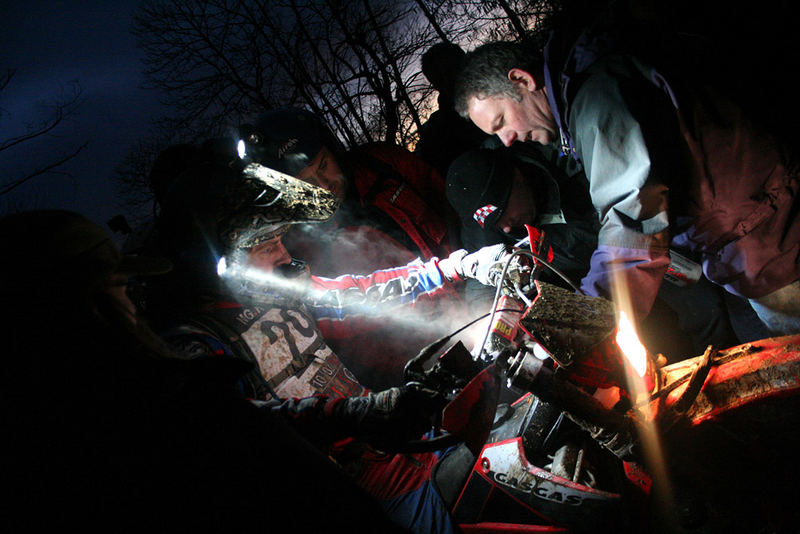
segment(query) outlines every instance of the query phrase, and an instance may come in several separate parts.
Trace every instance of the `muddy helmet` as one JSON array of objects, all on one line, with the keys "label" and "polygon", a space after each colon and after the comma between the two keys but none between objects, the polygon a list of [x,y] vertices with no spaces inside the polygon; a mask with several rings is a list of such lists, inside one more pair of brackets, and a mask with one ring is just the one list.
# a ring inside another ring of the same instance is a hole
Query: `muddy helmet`
[{"label": "muddy helmet", "polygon": [[254,162],[246,163],[236,156],[236,139],[224,138],[206,142],[195,150],[181,149],[181,153],[185,159],[180,165],[170,165],[178,174],[167,177],[157,189],[160,193],[157,231],[161,248],[167,249],[180,270],[199,275],[204,283],[216,283],[216,267],[224,257],[229,266],[241,262],[251,248],[274,238],[285,232],[291,224],[327,221],[338,208],[338,199],[330,192]]},{"label": "muddy helmet", "polygon": [[340,144],[330,130],[315,114],[301,108],[283,108],[266,112],[239,127],[237,146],[239,156],[245,162],[257,162],[267,167],[295,177],[303,168],[308,166],[320,150],[325,146],[336,154],[340,149]]}]

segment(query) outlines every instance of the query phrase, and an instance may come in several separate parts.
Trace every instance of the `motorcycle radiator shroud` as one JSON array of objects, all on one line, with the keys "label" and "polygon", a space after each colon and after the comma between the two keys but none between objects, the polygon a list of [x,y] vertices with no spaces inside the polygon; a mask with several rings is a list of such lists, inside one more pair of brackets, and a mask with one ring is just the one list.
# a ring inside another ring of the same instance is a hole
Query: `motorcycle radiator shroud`
[{"label": "motorcycle radiator shroud", "polygon": [[[484,379],[471,381],[484,390],[471,396],[483,404],[478,413],[486,412],[487,384],[507,378],[521,397],[510,405],[500,405],[490,429],[481,433],[470,428],[471,449],[477,456],[451,509],[454,517],[464,532],[589,532],[606,525],[616,525],[616,531],[637,531],[635,510],[650,498],[658,482],[638,447],[637,438],[648,424],[686,467],[706,461],[699,448],[708,444],[697,438],[705,429],[740,424],[739,414],[749,414],[774,401],[800,398],[800,335],[766,339],[723,350],[710,347],[704,354],[667,366],[648,355],[645,396],[629,393],[613,407],[605,407],[592,398],[592,390],[611,386],[624,388],[631,372],[623,363],[613,337],[617,330],[617,315],[610,301],[583,296],[536,281],[538,293],[518,322],[520,336],[514,340],[512,354],[480,372]],[[718,483],[707,497],[708,502],[725,503]],[[468,403],[451,412],[452,420],[473,413]],[[531,346],[540,342],[552,360],[534,356]],[[622,436],[631,444],[601,440],[611,434],[614,440]],[[469,424],[449,423],[450,427],[462,432]],[[734,432],[747,433],[747,427],[733,426]],[[476,447],[476,441],[484,441],[483,447]],[[570,307],[565,314],[559,305]],[[712,475],[706,485],[713,485]]]},{"label": "motorcycle radiator shroud", "polygon": [[[535,532],[573,532],[585,525],[619,523],[624,505],[621,492],[607,491],[592,487],[598,481],[593,477],[594,468],[585,456],[584,444],[568,443],[560,447],[543,468],[533,464],[526,449],[536,446],[525,442],[530,438],[540,442],[539,437],[531,437],[533,418],[539,417],[543,410],[557,417],[553,410],[532,394],[527,394],[506,409],[506,413],[499,415],[496,426],[479,456],[453,509],[453,516],[465,532],[509,532],[518,531],[514,525],[536,526]],[[593,463],[599,461],[614,462],[595,446]],[[621,487],[622,479],[611,474],[615,486]]]}]

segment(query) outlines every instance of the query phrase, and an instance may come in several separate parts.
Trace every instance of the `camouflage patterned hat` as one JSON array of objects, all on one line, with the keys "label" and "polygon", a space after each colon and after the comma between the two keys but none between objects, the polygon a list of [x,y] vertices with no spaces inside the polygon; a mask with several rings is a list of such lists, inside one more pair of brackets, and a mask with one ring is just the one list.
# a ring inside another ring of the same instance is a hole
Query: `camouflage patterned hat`
[{"label": "camouflage patterned hat", "polygon": [[307,222],[324,222],[333,215],[338,207],[337,197],[332,193],[319,187],[255,163],[250,163],[241,172],[241,181],[229,190],[228,194],[233,196],[231,204],[238,207],[220,215],[219,232],[221,241],[226,249],[248,249],[284,233],[291,224]]},{"label": "camouflage patterned hat", "polygon": [[235,139],[229,138],[226,144],[216,140],[201,147],[171,182],[160,200],[162,229],[175,234],[175,239],[202,239],[197,245],[204,248],[211,247],[217,259],[236,250],[248,249],[284,233],[292,223],[323,222],[332,217],[338,207],[338,200],[334,194],[316,186],[256,163],[246,164],[235,155]]}]

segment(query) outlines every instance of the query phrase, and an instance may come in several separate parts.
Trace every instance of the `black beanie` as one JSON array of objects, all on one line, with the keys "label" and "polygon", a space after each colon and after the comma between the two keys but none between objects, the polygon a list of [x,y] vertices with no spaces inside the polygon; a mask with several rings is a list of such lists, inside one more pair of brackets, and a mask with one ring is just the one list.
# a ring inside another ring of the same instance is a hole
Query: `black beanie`
[{"label": "black beanie", "polygon": [[464,153],[455,159],[449,168],[447,176],[447,198],[460,217],[464,225],[468,228],[476,224],[487,230],[493,229],[507,205],[512,186],[512,175],[514,167],[509,154],[503,149],[480,149]]}]

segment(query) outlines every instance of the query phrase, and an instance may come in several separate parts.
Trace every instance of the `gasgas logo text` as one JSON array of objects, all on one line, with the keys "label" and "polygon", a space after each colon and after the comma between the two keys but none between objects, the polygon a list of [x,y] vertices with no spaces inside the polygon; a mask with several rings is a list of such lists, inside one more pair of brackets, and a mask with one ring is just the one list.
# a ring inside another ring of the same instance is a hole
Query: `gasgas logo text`
[{"label": "gasgas logo text", "polygon": [[374,305],[389,302],[413,295],[419,290],[425,291],[416,275],[412,274],[406,278],[398,277],[382,283],[376,283],[366,288],[366,290],[356,287],[341,289],[332,289],[325,292],[314,304],[320,306],[335,308],[343,308],[358,305]]},{"label": "gasgas logo text", "polygon": [[558,503],[576,506],[579,506],[583,500],[581,496],[565,492],[563,488],[553,484],[536,484],[540,481],[536,477],[526,474],[519,478],[505,473],[490,471],[487,474],[500,485],[519,491],[532,494],[539,498]]}]

